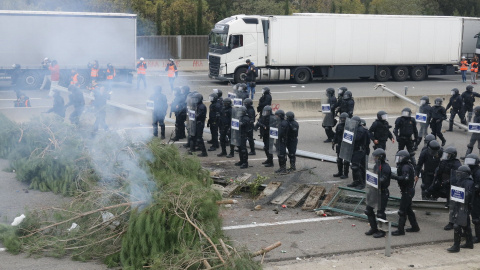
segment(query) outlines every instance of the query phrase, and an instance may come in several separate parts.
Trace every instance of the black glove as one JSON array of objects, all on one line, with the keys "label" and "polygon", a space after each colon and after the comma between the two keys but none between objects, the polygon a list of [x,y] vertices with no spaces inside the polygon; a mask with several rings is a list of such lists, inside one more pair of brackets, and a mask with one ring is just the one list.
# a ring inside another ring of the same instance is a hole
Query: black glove
[{"label": "black glove", "polygon": [[336,144],[332,142],[332,150],[335,150],[335,146]]},{"label": "black glove", "polygon": [[391,179],[398,180],[399,180],[399,178],[397,174],[393,173],[391,173]]},{"label": "black glove", "polygon": [[441,119],[437,119],[436,122],[436,123],[440,123],[442,120]]}]

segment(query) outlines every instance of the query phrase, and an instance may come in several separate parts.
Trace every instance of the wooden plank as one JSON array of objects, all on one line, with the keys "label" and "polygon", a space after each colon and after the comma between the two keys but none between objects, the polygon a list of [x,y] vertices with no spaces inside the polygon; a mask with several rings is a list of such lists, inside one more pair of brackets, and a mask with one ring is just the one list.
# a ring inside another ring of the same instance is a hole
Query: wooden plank
[{"label": "wooden plank", "polygon": [[308,185],[302,185],[286,202],[287,207],[293,208],[297,206],[302,200],[306,198],[313,187],[314,186]]},{"label": "wooden plank", "polygon": [[313,187],[308,196],[303,206],[302,205],[302,210],[311,210],[315,209],[318,205],[320,199],[325,193],[325,187],[321,186],[313,186]]},{"label": "wooden plank", "polygon": [[289,188],[275,198],[270,202],[273,204],[282,204],[294,193],[299,189],[300,185],[298,184],[292,184]]},{"label": "wooden plank", "polygon": [[278,182],[272,181],[274,182],[270,182],[266,187],[260,194],[257,198],[257,200],[263,199],[267,197],[272,195],[272,194],[276,192],[276,191],[282,184],[282,182]]},{"label": "wooden plank", "polygon": [[338,191],[338,186],[336,185],[334,185],[329,191],[325,199],[322,203],[321,206],[327,206],[332,200],[337,193]]},{"label": "wooden plank", "polygon": [[224,191],[222,195],[224,197],[229,197],[240,190],[240,189],[251,176],[251,174],[247,173],[243,173],[243,174],[237,177],[235,181],[231,184],[225,187]]}]

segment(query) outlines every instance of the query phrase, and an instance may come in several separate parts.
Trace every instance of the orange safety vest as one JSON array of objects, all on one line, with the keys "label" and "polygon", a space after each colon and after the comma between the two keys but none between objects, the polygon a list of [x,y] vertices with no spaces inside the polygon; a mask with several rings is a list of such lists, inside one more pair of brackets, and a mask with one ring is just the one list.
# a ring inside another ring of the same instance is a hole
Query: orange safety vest
[{"label": "orange safety vest", "polygon": [[[146,73],[145,63],[144,62],[138,67],[137,72],[137,74],[141,74],[145,75]],[[140,63],[139,61],[138,63]]]},{"label": "orange safety vest", "polygon": [[471,67],[470,71],[473,72],[478,72],[478,62],[475,62],[475,61],[471,63]]},{"label": "orange safety vest", "polygon": [[93,78],[97,78],[98,76],[99,69],[97,68],[92,67],[91,70],[91,74],[89,75]]},{"label": "orange safety vest", "polygon": [[168,71],[168,77],[175,77],[175,73],[176,71],[174,65],[170,65]]},{"label": "orange safety vest", "polygon": [[466,60],[462,60],[461,63],[460,71],[461,69],[461,71],[465,71],[468,70],[468,62]]},{"label": "orange safety vest", "polygon": [[110,72],[110,69],[107,69],[107,74],[110,74],[107,76],[107,80],[114,80],[112,79],[116,76],[116,72],[114,67],[112,72]]},{"label": "orange safety vest", "polygon": [[77,73],[71,77],[71,81],[70,84],[73,85],[77,85],[78,81],[78,73]]}]

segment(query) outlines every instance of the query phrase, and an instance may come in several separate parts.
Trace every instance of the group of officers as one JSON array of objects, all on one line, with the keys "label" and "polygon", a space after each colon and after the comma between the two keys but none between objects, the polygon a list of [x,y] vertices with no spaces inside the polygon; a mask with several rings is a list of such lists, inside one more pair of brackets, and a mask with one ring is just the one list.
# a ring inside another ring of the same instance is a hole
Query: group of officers
[{"label": "group of officers", "polygon": [[[322,107],[324,114],[323,124],[328,138],[325,142],[332,142],[332,148],[336,148],[338,172],[333,177],[348,178],[348,171],[351,163],[353,181],[348,187],[363,189],[367,186],[366,213],[371,229],[364,234],[378,238],[383,237],[386,233],[378,228],[376,218],[386,220],[385,210],[389,195],[390,179],[397,180],[401,193],[398,229],[391,234],[395,236],[421,231],[411,206],[417,181],[422,177],[422,200],[435,200],[439,198],[446,198],[450,213],[449,222],[443,229],[454,230],[454,245],[447,250],[451,252],[457,252],[462,248],[473,248],[473,244],[480,242],[480,160],[478,155],[472,153],[474,144],[480,141],[480,133],[472,133],[465,157],[459,158],[465,160],[464,166],[457,157],[457,149],[452,146],[444,148],[446,141],[441,132],[442,121],[447,119],[446,110],[452,107],[448,132],[452,130],[454,117],[458,114],[462,123],[466,124],[465,113],[468,112],[468,123],[475,123],[480,123],[480,106],[473,108],[474,98],[479,96],[470,84],[461,96],[458,89],[452,89],[452,95],[446,108],[442,106],[443,99],[439,98],[435,99],[434,105],[430,107],[429,98],[425,96],[421,98],[419,112],[414,118],[410,108],[404,108],[395,122],[393,135],[388,120],[388,114],[384,111],[378,111],[376,121],[367,129],[365,121],[356,116],[352,116],[354,103],[350,92],[344,87],[339,89],[338,100],[334,95],[336,90],[329,88],[326,92],[327,97]],[[395,159],[397,173],[393,173],[386,159],[386,141],[391,140],[393,144],[396,139],[399,144]],[[375,162],[373,172],[368,172],[368,158],[371,141],[374,149],[372,156]],[[415,152],[421,142],[424,137],[424,146],[421,150],[417,163],[415,159]],[[466,237],[466,244],[460,245],[461,235]],[[471,220],[475,226],[475,239],[472,235]],[[404,229],[408,218],[411,227]],[[338,124],[334,117],[340,113]],[[418,131],[416,118],[421,125]],[[427,130],[430,125],[431,135]],[[437,135],[441,142],[437,142]]]}]

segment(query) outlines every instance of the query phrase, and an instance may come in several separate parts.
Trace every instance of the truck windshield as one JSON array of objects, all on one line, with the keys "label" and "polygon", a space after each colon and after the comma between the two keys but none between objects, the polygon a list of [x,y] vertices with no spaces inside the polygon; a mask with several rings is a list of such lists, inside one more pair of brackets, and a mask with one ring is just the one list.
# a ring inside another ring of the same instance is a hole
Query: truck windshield
[{"label": "truck windshield", "polygon": [[219,33],[211,32],[209,36],[209,47],[212,48],[220,48],[226,46],[227,42],[227,37],[228,37],[226,33]]}]

